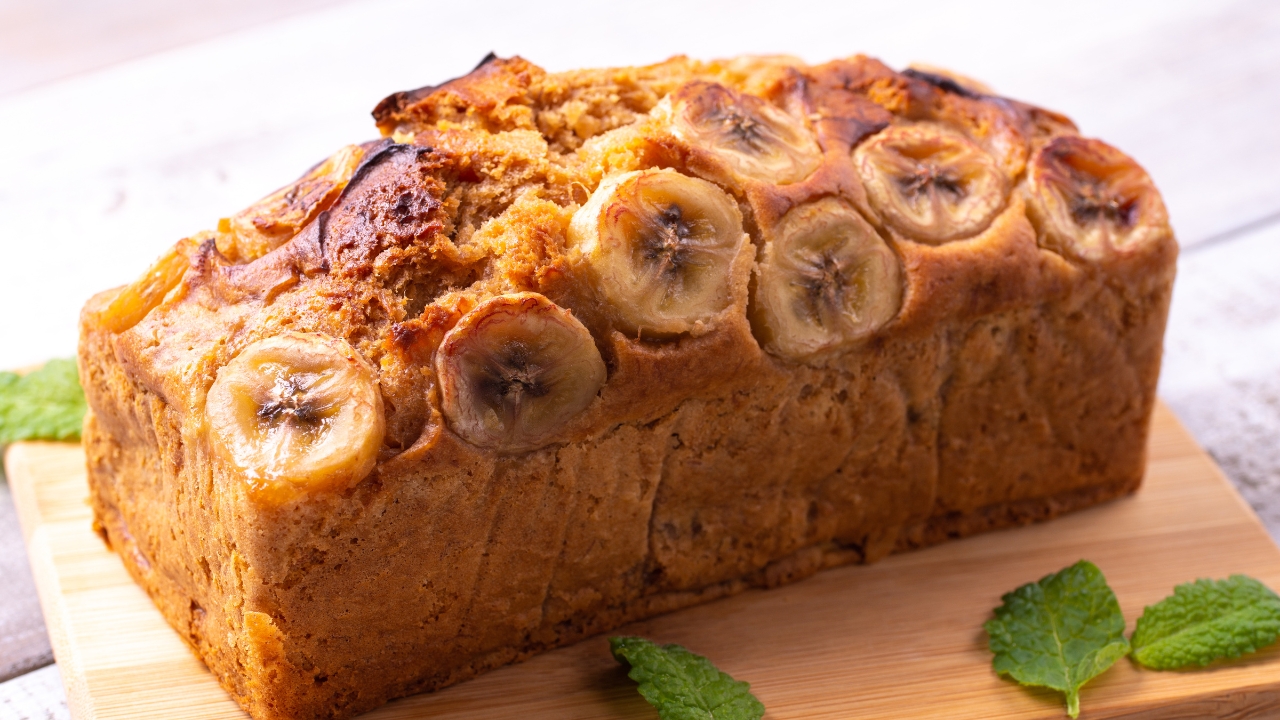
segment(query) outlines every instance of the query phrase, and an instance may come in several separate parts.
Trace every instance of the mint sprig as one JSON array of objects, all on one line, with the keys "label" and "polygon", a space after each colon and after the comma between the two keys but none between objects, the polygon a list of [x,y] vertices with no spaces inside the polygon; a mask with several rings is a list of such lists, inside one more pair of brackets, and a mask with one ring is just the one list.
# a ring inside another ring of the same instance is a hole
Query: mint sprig
[{"label": "mint sprig", "polygon": [[49,360],[42,368],[22,376],[9,372],[0,372],[0,445],[23,440],[79,440],[83,418],[87,409],[75,362],[68,359]]},{"label": "mint sprig", "polygon": [[1064,692],[1068,713],[1073,719],[1079,714],[1079,690],[1086,682],[1104,671],[1130,651],[1130,645],[1124,634],[1125,622],[1116,598],[1100,570],[1092,563],[1082,560],[1071,566],[1004,595],[1002,605],[995,609],[995,617],[985,623],[996,673],[1011,676],[1021,684],[1046,687]]},{"label": "mint sprig", "polygon": [[761,720],[765,711],[763,704],[751,694],[747,683],[738,681],[719,670],[706,658],[675,644],[659,645],[639,637],[611,637],[610,642],[611,652],[617,661],[631,665],[628,676],[639,684],[638,691],[657,710],[661,720]]},{"label": "mint sprig", "polygon": [[1177,586],[1173,594],[1156,604],[1145,608],[1133,634],[1134,659],[1143,666],[1159,670],[1176,669],[1195,665],[1204,666],[1217,659],[1239,657],[1271,644],[1280,636],[1280,597],[1260,582],[1244,575],[1233,575],[1227,579],[1216,581],[1203,579]]}]

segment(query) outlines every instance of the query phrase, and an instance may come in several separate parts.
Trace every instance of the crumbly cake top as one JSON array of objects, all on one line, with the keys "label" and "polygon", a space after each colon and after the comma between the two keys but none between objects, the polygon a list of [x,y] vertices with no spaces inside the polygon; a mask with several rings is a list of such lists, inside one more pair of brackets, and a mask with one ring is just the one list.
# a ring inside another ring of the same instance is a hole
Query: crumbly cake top
[{"label": "crumbly cake top", "polygon": [[[652,66],[548,73],[521,58],[488,58],[464,78],[387,97],[372,113],[384,139],[343,148],[289,185],[207,231],[181,240],[133,285],[101,294],[85,309],[84,332],[107,334],[137,384],[186,413],[193,434],[203,434],[260,497],[296,499],[300,488],[348,487],[442,426],[479,449],[522,454],[610,424],[655,417],[695,390],[680,381],[681,367],[756,352],[772,367],[851,367],[887,337],[929,333],[943,324],[1065,292],[1080,275],[1138,283],[1176,249],[1161,199],[1143,170],[1118,150],[1080,135],[1064,116],[997,96],[968,78],[924,70],[897,71],[861,56],[813,66],[790,57],[752,57],[706,62],[679,57]],[[637,379],[645,362],[664,371],[611,389],[623,366]],[[305,468],[279,466],[280,453],[304,452]]]}]

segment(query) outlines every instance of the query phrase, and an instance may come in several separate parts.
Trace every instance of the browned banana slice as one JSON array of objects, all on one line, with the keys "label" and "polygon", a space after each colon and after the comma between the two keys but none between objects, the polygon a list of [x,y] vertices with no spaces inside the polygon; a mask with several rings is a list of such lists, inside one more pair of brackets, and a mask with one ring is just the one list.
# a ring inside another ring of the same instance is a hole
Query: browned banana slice
[{"label": "browned banana slice", "polygon": [[131,328],[162,303],[166,295],[179,285],[186,271],[190,266],[190,256],[199,245],[195,238],[187,238],[179,242],[165,252],[142,275],[129,285],[124,287],[99,311],[97,316],[102,325],[110,332],[119,333]]},{"label": "browned banana slice", "polygon": [[365,155],[365,148],[359,145],[352,145],[343,148],[317,165],[296,181],[270,195],[232,217],[219,222],[218,250],[228,259],[237,263],[249,262],[262,256],[291,239],[309,222],[334,202],[356,170]]},{"label": "browned banana slice", "polygon": [[682,140],[707,150],[742,176],[769,183],[788,184],[803,180],[817,169],[822,159],[821,149],[803,123],[763,100],[750,95],[740,94],[719,84],[699,81],[684,85],[670,97],[673,133]]},{"label": "browned banana slice", "polygon": [[1040,230],[1043,244],[1060,253],[1096,261],[1114,252],[1137,248],[1170,232],[1164,203],[1147,173],[1131,158],[1101,141],[1072,136],[1060,136],[1047,143],[1032,160],[1028,176],[1029,214]]},{"label": "browned banana slice", "polygon": [[306,490],[349,487],[369,474],[375,464],[384,433],[383,405],[375,372],[344,340],[314,333],[287,332],[252,344],[220,370],[207,396],[206,407],[214,447],[246,479],[255,496],[274,501],[287,500]]},{"label": "browned banana slice", "polygon": [[912,239],[934,244],[971,236],[985,229],[1007,201],[1008,180],[992,157],[963,135],[939,126],[923,124],[888,128],[860,145],[854,152],[854,161],[874,207],[881,215],[885,224]]},{"label": "browned banana slice", "polygon": [[752,309],[753,326],[764,348],[771,353],[799,361],[855,343],[893,319],[901,306],[902,274],[898,257],[857,212],[838,200],[828,198],[791,210],[779,224],[764,249]]},{"label": "browned banana slice", "polygon": [[606,380],[606,368],[590,333],[573,315],[537,293],[519,293],[491,298],[470,311],[446,334],[436,358],[444,415],[454,432],[477,446],[513,452],[533,449],[550,442],[569,420],[589,406]]},{"label": "browned banana slice", "polygon": [[749,243],[742,226],[741,215],[733,199],[713,184],[666,169],[631,172],[606,179],[572,220],[568,235],[593,285],[608,303],[618,325],[631,334],[669,336],[693,330],[696,324],[713,318],[733,302],[732,271],[736,259]]}]

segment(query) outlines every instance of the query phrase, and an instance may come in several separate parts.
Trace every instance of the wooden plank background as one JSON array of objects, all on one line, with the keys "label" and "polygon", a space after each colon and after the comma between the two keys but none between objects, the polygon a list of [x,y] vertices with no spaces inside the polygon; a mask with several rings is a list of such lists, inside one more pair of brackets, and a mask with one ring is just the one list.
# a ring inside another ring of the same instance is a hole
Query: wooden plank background
[{"label": "wooden plank background", "polygon": [[[1100,136],[1132,154],[1150,170],[1165,196],[1183,247],[1160,393],[1219,462],[1275,535],[1280,535],[1280,319],[1280,159],[1280,4],[1261,0],[1173,0],[1156,4],[1085,0],[1065,5],[1006,2],[790,2],[747,0],[731,4],[562,2],[554,6],[499,0],[481,6],[401,1],[243,0],[199,4],[136,0],[0,0],[0,168],[0,249],[0,301],[6,309],[0,367],[24,366],[74,351],[76,313],[88,293],[132,279],[163,247],[279,186],[339,145],[374,135],[367,112],[383,94],[464,73],[487,51],[523,55],[549,68],[648,62],[679,52],[705,57],[751,52],[790,52],[815,61],[863,50],[898,66],[917,60],[949,66],[987,81],[1001,92],[1069,113],[1089,135]],[[48,662],[49,652],[7,494],[0,484],[0,718],[12,699],[41,687],[51,717],[60,717],[56,686],[20,673]],[[24,710],[15,717],[43,717],[44,710]]]}]

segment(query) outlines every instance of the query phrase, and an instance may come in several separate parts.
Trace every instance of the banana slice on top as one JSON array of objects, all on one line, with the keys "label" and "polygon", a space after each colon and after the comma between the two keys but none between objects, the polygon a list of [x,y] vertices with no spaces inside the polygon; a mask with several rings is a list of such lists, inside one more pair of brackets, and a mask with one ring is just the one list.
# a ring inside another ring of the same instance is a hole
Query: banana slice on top
[{"label": "banana slice on top", "polygon": [[855,210],[835,198],[826,198],[791,210],[783,217],[763,251],[752,306],[752,325],[763,347],[771,353],[800,361],[862,340],[896,316],[902,301],[902,274],[899,258]]},{"label": "banana slice on top", "polygon": [[316,333],[288,332],[252,343],[220,370],[207,396],[206,407],[213,445],[246,480],[256,496],[281,502],[295,496],[302,490],[347,488],[367,476],[375,464],[384,433],[384,411],[375,371],[343,340]]},{"label": "banana slice on top", "polygon": [[190,255],[196,251],[198,244],[194,238],[187,238],[177,243],[163,254],[134,282],[122,288],[98,314],[98,319],[108,331],[115,333],[124,332],[141,322],[148,314],[162,303],[167,294],[179,285],[190,265]]},{"label": "banana slice on top", "polygon": [[733,302],[733,269],[736,258],[749,243],[737,205],[729,195],[709,182],[664,169],[629,172],[605,180],[573,217],[568,234],[591,283],[606,300],[618,325],[628,333],[668,337],[693,330],[697,323],[710,320]]},{"label": "banana slice on top", "polygon": [[738,173],[749,178],[781,185],[801,181],[811,174],[821,165],[822,153],[815,139],[802,122],[760,98],[739,93],[716,83],[697,81],[684,85],[670,96],[673,135],[693,145],[706,149]]},{"label": "banana slice on top", "polygon": [[436,369],[440,381],[442,410],[452,430],[479,447],[515,452],[534,449],[552,440],[566,422],[589,406],[606,380],[606,367],[590,333],[573,315],[538,293],[519,293],[499,296],[483,302],[462,318],[445,336],[436,356]]},{"label": "banana slice on top", "polygon": [[854,152],[854,163],[865,185],[870,200],[887,225],[912,239],[934,244],[971,236],[985,229],[1006,203],[1009,182],[994,158],[959,133],[937,125],[892,126],[861,144]]},{"label": "banana slice on top", "polygon": [[1047,143],[1032,160],[1028,175],[1029,214],[1040,230],[1043,243],[1058,252],[1093,260],[1101,259],[1112,252],[1136,248],[1169,233],[1167,212],[1160,195],[1147,173],[1133,160],[1118,150],[1100,141],[1073,136],[1061,136]]}]

